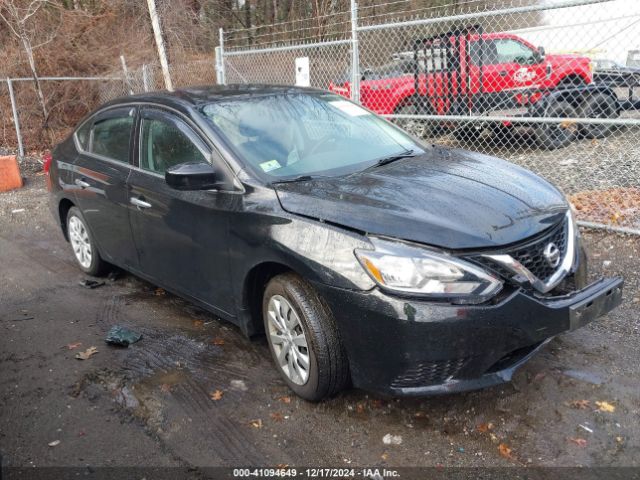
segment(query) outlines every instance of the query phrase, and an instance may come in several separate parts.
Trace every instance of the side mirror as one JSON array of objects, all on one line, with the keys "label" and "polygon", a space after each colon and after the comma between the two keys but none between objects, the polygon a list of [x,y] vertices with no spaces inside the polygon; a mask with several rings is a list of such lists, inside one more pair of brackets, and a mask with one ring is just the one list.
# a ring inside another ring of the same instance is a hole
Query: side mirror
[{"label": "side mirror", "polygon": [[539,46],[537,49],[537,53],[538,55],[539,61],[543,61],[545,57],[546,53],[545,50],[543,46]]},{"label": "side mirror", "polygon": [[206,190],[217,189],[225,185],[225,181],[221,174],[209,163],[205,162],[188,162],[170,167],[165,173],[165,181],[171,187],[178,190],[184,190],[188,191],[195,190]]}]

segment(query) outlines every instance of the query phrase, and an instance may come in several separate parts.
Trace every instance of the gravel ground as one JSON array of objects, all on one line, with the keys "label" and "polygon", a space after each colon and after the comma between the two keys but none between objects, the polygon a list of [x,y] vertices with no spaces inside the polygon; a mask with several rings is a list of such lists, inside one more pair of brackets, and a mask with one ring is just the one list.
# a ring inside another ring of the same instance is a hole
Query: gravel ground
[{"label": "gravel ground", "polygon": [[[389,399],[353,390],[318,405],[293,398],[272,367],[265,340],[246,340],[235,327],[122,271],[94,291],[78,286],[82,276],[48,209],[44,177],[36,173],[39,167],[25,164],[26,184],[21,190],[0,194],[0,425],[0,450],[4,466],[174,466],[196,477],[203,467],[218,465],[399,466],[531,467],[536,466],[640,466],[640,369],[640,320],[639,238],[586,230],[583,237],[589,249],[593,274],[623,274],[626,280],[624,303],[616,311],[582,329],[559,336],[517,373],[513,383],[477,392],[425,399]],[[122,324],[142,333],[143,339],[125,350],[107,346],[102,339],[113,324]],[[95,345],[99,352],[85,362],[74,359],[75,353]],[[397,446],[382,441],[387,434],[399,437]],[[217,390],[223,393],[218,401],[210,397]],[[77,343],[83,344],[70,351],[66,346]]]}]

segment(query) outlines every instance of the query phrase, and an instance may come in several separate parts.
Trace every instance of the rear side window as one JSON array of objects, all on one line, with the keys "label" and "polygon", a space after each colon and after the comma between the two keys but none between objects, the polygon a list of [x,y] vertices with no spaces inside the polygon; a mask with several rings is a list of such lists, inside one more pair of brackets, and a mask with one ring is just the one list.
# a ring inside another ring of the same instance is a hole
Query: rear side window
[{"label": "rear side window", "polygon": [[132,115],[126,114],[124,116],[112,117],[96,121],[91,130],[91,153],[103,156],[118,161],[125,163],[129,163],[129,152],[131,135],[134,119]]}]

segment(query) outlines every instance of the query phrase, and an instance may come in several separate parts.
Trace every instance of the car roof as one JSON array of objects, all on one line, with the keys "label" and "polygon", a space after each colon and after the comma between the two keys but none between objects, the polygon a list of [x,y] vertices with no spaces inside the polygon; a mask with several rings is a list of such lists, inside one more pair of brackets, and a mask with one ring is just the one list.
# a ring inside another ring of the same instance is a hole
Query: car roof
[{"label": "car roof", "polygon": [[297,93],[315,94],[325,92],[322,90],[313,88],[284,85],[243,84],[235,85],[217,85],[197,86],[178,89],[172,92],[165,90],[136,94],[118,98],[111,101],[106,105],[110,106],[135,102],[145,102],[162,104],[179,107],[192,107],[203,104],[211,103],[225,99],[257,96],[278,95]]}]

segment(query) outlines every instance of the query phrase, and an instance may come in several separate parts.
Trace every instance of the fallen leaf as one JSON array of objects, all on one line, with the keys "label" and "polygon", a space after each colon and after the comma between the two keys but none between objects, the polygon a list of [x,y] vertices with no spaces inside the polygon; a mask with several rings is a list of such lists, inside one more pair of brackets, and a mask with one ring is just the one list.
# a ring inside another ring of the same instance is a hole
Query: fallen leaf
[{"label": "fallen leaf", "polygon": [[61,442],[60,440],[56,440],[49,443],[48,444],[49,447],[54,447],[58,446]]},{"label": "fallen leaf", "polygon": [[165,383],[160,386],[160,390],[165,393],[167,393],[171,392],[172,385],[168,384]]},{"label": "fallen leaf", "polygon": [[356,406],[356,413],[360,414],[364,413],[365,409],[365,407],[363,403],[357,403]]},{"label": "fallen leaf", "polygon": [[403,439],[401,435],[393,435],[389,433],[389,434],[384,435],[383,439],[382,440],[384,445],[400,445],[403,443]]},{"label": "fallen leaf", "polygon": [[580,447],[586,447],[587,445],[587,440],[582,438],[576,438],[570,437],[569,440],[570,441],[574,443]]},{"label": "fallen leaf", "polygon": [[283,396],[278,399],[281,403],[290,404],[291,402],[291,397],[287,396]]},{"label": "fallen leaf", "polygon": [[78,343],[71,343],[67,345],[66,344],[66,348],[69,350],[72,350],[76,348],[77,348],[83,344],[80,342],[76,342]]},{"label": "fallen leaf", "polygon": [[277,464],[276,467],[276,469],[281,470],[285,470],[289,468],[289,464]]},{"label": "fallen leaf", "polygon": [[388,454],[389,453],[385,452],[381,455],[381,459],[386,461],[388,458]]},{"label": "fallen leaf", "polygon": [[263,424],[261,419],[250,420],[250,425],[255,428],[262,428]]},{"label": "fallen leaf", "polygon": [[203,326],[204,324],[205,323],[201,320],[193,320],[193,326],[199,328]]},{"label": "fallen leaf", "polygon": [[508,445],[504,443],[499,443],[498,448],[500,455],[504,457],[509,459],[513,459],[512,450]]},{"label": "fallen leaf", "polygon": [[624,437],[618,436],[617,435],[616,440],[618,443],[622,443],[624,439],[622,438]]},{"label": "fallen leaf", "polygon": [[158,296],[162,296],[166,294],[166,291],[164,289],[160,288],[156,288],[154,295]]},{"label": "fallen leaf", "polygon": [[540,372],[536,374],[533,379],[534,382],[538,382],[542,380],[546,377],[546,373],[544,372]]},{"label": "fallen leaf", "polygon": [[371,401],[371,408],[376,408],[376,409],[380,408],[384,405],[381,399],[375,399]]},{"label": "fallen leaf", "polygon": [[275,413],[271,413],[270,415],[273,420],[277,422],[281,422],[284,420],[284,416],[282,414],[278,412],[273,412]]},{"label": "fallen leaf", "polygon": [[212,344],[217,346],[221,346],[225,344],[225,340],[219,337],[215,337],[212,341]]},{"label": "fallen leaf", "polygon": [[586,409],[590,407],[590,401],[588,400],[575,400],[571,402],[570,402],[569,406],[572,408],[577,409]]},{"label": "fallen leaf", "polygon": [[97,347],[93,346],[89,347],[86,351],[77,353],[75,357],[77,359],[82,360],[86,360],[88,359],[95,354],[98,353]]},{"label": "fallen leaf", "polygon": [[598,408],[599,411],[612,413],[615,412],[615,406],[605,401],[596,401],[595,403]]},{"label": "fallen leaf", "polygon": [[222,399],[224,393],[220,390],[215,390],[214,392],[210,393],[210,396],[213,401],[218,401]]},{"label": "fallen leaf", "polygon": [[486,423],[482,423],[478,425],[477,424],[476,430],[481,433],[485,433],[493,429],[494,425],[490,422]]},{"label": "fallen leaf", "polygon": [[426,418],[427,416],[427,414],[426,413],[422,411],[417,411],[419,412],[414,413],[414,418]]}]

